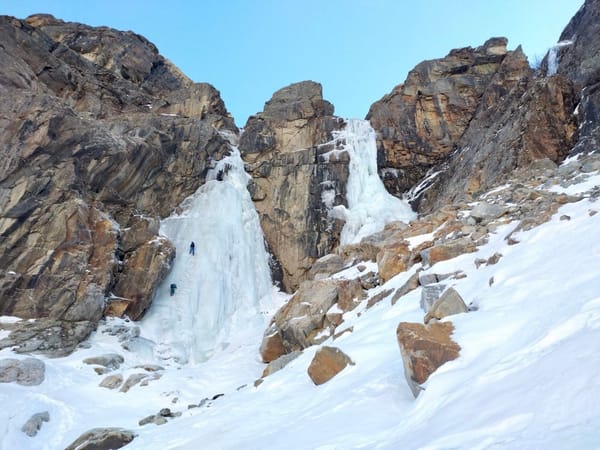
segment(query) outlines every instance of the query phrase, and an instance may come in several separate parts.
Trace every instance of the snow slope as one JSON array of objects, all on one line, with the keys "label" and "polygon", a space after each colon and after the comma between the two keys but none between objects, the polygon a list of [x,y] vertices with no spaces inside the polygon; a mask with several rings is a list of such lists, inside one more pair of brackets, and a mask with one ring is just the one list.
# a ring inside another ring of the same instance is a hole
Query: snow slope
[{"label": "snow slope", "polygon": [[[419,309],[420,289],[410,292],[392,307],[389,297],[366,311],[366,302],[345,316],[345,325],[355,328],[334,342],[356,362],[323,386],[314,386],[305,372],[317,348],[310,348],[285,368],[269,376],[258,388],[252,385],[264,368],[257,350],[270,317],[287,297],[264,285],[262,263],[253,263],[235,277],[227,276],[238,267],[234,259],[254,260],[260,253],[251,213],[239,215],[227,202],[246,202],[231,190],[233,179],[226,182],[211,181],[189,204],[196,202],[219,224],[204,225],[192,206],[163,224],[175,241],[179,252],[172,276],[180,288],[174,298],[164,291],[141,326],[141,337],[131,352],[122,348],[118,336],[107,332],[119,325],[135,334],[136,324],[121,320],[107,321],[90,340],[90,345],[65,358],[43,359],[47,366],[45,383],[32,387],[0,383],[0,449],[62,449],[89,428],[115,426],[134,430],[139,435],[126,449],[438,449],[598,449],[600,440],[600,296],[600,212],[600,204],[588,198],[562,207],[547,224],[515,236],[521,243],[509,246],[504,238],[517,224],[502,225],[478,251],[436,264],[428,272],[445,273],[462,270],[468,277],[450,282],[466,301],[478,305],[477,311],[450,317],[455,326],[454,338],[462,348],[459,358],[442,366],[425,384],[425,389],[415,401],[405,381],[395,331],[399,321],[422,322],[424,312]],[[165,366],[160,379],[149,379],[147,386],[136,385],[126,393],[99,387],[101,377],[82,359],[113,351],[126,357],[123,366],[113,372],[125,376],[144,371],[136,365],[157,362]],[[19,430],[32,414],[48,410],[51,418],[32,439]],[[137,425],[139,420],[166,407],[182,414],[163,425]],[[369,291],[370,297],[385,289],[401,287],[418,266]],[[497,253],[504,255],[497,264],[476,268],[474,261]],[[208,297],[232,304],[204,311]],[[217,285],[188,287],[198,274]],[[599,186],[600,174],[593,174],[582,186]],[[186,255],[190,239],[197,241],[197,256]],[[188,406],[219,394],[225,395],[188,410]],[[24,358],[3,349],[0,357]],[[336,276],[349,277],[357,270],[352,268]],[[213,327],[216,337],[199,326]],[[206,238],[218,232],[219,239]],[[190,325],[191,333],[180,332]],[[565,213],[571,220],[559,220]]]}]

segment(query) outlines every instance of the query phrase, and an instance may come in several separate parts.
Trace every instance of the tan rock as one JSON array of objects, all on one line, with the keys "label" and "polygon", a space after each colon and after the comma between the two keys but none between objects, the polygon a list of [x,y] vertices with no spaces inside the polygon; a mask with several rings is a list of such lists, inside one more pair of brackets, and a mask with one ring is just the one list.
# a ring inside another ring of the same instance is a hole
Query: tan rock
[{"label": "tan rock", "polygon": [[355,365],[347,355],[337,348],[325,346],[317,351],[307,370],[309,376],[315,385],[320,385],[328,381],[349,365]]},{"label": "tan rock", "polygon": [[407,270],[412,256],[408,243],[405,240],[386,247],[377,255],[377,261],[379,272],[379,276],[383,284],[396,275]]},{"label": "tan rock", "polygon": [[418,287],[419,287],[419,272],[417,272],[411,276],[399,289],[397,289],[392,298],[391,303],[394,306],[398,300],[405,295]]},{"label": "tan rock", "polygon": [[263,361],[268,363],[277,359],[286,353],[286,349],[283,345],[283,341],[279,330],[274,323],[265,334],[262,341],[260,349],[260,353]]},{"label": "tan rock", "polygon": [[454,288],[450,287],[442,293],[442,294],[433,304],[425,316],[424,321],[427,325],[433,318],[439,320],[448,316],[468,312],[468,308],[459,293]]},{"label": "tan rock", "polygon": [[460,346],[450,339],[454,328],[451,322],[435,322],[428,325],[413,323],[401,322],[397,328],[397,337],[404,365],[405,376],[413,394],[416,398],[422,389],[421,384],[425,382],[434,371],[445,363],[459,357]]},{"label": "tan rock", "polygon": [[104,315],[108,317],[117,317],[121,318],[124,317],[127,310],[134,301],[120,297],[112,297],[107,300],[106,305],[104,312]]},{"label": "tan rock", "polygon": [[110,375],[103,379],[101,383],[99,385],[100,387],[104,387],[112,390],[117,388],[122,384],[123,380],[123,378],[121,374],[113,374],[115,375]]},{"label": "tan rock", "polygon": [[323,98],[321,84],[310,81],[293,84],[277,91],[265,105],[264,110],[249,119],[240,138],[239,147],[252,179],[250,191],[255,204],[268,245],[283,270],[279,281],[288,293],[297,289],[301,282],[311,277],[309,270],[318,258],[332,252],[338,242],[343,223],[328,214],[329,207],[342,204],[348,173],[349,155],[345,152],[327,153],[336,149],[336,144],[331,143],[333,139],[332,131],[343,127],[343,122],[333,116],[333,106]]},{"label": "tan rock", "polygon": [[424,264],[432,266],[438,262],[454,258],[463,254],[477,251],[477,247],[470,237],[466,237],[455,240],[437,244],[432,247],[421,252],[421,256]]},{"label": "tan rock", "polygon": [[[341,314],[352,309],[356,306],[358,297],[362,298],[364,294],[359,280],[334,280],[328,279],[317,281],[305,281],[293,297],[275,314],[269,327],[265,333],[261,346],[261,354],[264,362],[269,362],[279,357],[283,354],[303,349],[321,342],[329,337],[341,322],[342,318]],[[331,310],[335,304],[336,311]]]}]

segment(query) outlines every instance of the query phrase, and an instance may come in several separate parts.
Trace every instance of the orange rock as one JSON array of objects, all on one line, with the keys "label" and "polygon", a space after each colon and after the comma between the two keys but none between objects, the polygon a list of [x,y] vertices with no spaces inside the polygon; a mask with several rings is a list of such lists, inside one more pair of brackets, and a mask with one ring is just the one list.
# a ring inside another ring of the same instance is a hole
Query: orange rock
[{"label": "orange rock", "polygon": [[336,375],[348,365],[355,365],[347,355],[337,348],[325,346],[318,351],[316,353],[307,370],[309,376],[316,385],[320,385],[328,381]]},{"label": "orange rock", "polygon": [[426,325],[415,323],[401,322],[397,329],[397,337],[404,365],[404,371],[406,379],[415,398],[423,388],[419,385],[424,383],[435,370],[445,363],[455,359],[459,356],[460,348],[450,337],[454,329],[452,322],[436,322]]}]

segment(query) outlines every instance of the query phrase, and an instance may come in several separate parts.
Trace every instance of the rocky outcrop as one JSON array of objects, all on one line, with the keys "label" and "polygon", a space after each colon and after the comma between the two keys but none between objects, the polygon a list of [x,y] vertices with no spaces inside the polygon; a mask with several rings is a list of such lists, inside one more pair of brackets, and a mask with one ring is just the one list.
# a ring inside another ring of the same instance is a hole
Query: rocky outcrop
[{"label": "rocky outcrop", "polygon": [[0,329],[11,332],[8,336],[0,340],[0,349],[10,347],[15,353],[43,353],[49,356],[58,357],[67,355],[75,349],[79,343],[86,339],[95,328],[97,323],[90,321],[71,321],[46,318],[33,321],[24,321],[8,324],[0,324]]},{"label": "rocky outcrop", "polygon": [[[341,316],[344,312],[352,310],[365,295],[358,280],[323,280],[321,281],[307,281],[303,283],[298,291],[283,307],[278,310],[264,336],[260,351],[263,361],[267,363],[276,359],[283,355],[306,348],[312,345],[318,344],[332,335],[335,329],[341,322]],[[330,311],[334,305],[336,310],[333,315]]]},{"label": "rocky outcrop", "polygon": [[66,448],[65,450],[113,450],[121,448],[130,443],[137,436],[134,432],[120,428],[94,428],[84,433]]},{"label": "rocky outcrop", "polygon": [[572,80],[581,94],[581,99],[577,110],[580,124],[578,140],[573,150],[573,154],[596,152],[600,152],[600,0],[586,0],[581,8],[571,20],[560,36],[559,44],[549,52],[544,62],[546,73],[556,72]]},{"label": "rocky outcrop", "polygon": [[121,311],[133,318],[140,317],[149,304],[159,283],[163,280],[175,253],[171,244],[158,238],[158,218],[166,215],[203,183],[208,168],[229,152],[229,146],[218,130],[237,131],[217,91],[210,85],[193,83],[160,54],[155,46],[137,34],[64,22],[47,15],[39,15],[23,20],[0,16],[2,64],[0,68],[0,213],[0,314],[31,318],[47,318],[58,322],[89,323],[91,331],[104,312],[106,298],[111,292],[123,299]]},{"label": "rocky outcrop", "polygon": [[379,134],[380,172],[389,191],[397,195],[410,189],[413,206],[422,213],[433,211],[458,200],[471,200],[481,193],[506,179],[515,169],[528,166],[534,161],[546,158],[556,162],[562,161],[576,140],[577,121],[573,113],[579,97],[570,80],[560,75],[536,80],[520,47],[513,51],[506,51],[506,38],[492,38],[481,47],[452,50],[446,58],[420,63],[409,75],[405,83],[396,87],[391,93],[372,106],[367,117]]},{"label": "rocky outcrop", "polygon": [[324,346],[316,352],[307,370],[309,376],[315,385],[320,385],[325,383],[331,379],[349,365],[354,365],[354,363],[349,356],[336,347]]},{"label": "rocky outcrop", "polygon": [[404,374],[414,396],[417,397],[422,389],[421,384],[425,382],[433,372],[446,362],[456,359],[459,355],[460,347],[450,338],[454,328],[451,322],[436,322],[426,325],[415,323],[401,322],[397,328],[397,337],[404,365]]},{"label": "rocky outcrop", "polygon": [[[548,159],[555,163],[561,162],[573,147],[577,125],[573,112],[577,103],[578,96],[570,81],[559,75],[543,79],[523,78],[513,81],[511,86],[506,84],[505,79],[515,76],[511,70],[506,73],[500,70],[485,95],[489,100],[481,106],[457,145],[457,151],[451,155],[447,161],[434,169],[438,174],[427,189],[416,194],[418,207],[422,211],[433,210],[453,201],[474,199],[478,195],[507,180],[516,169],[528,167],[538,160]],[[500,96],[504,88],[507,92]]]},{"label": "rocky outcrop", "polygon": [[[452,152],[471,121],[482,100],[484,92],[511,52],[506,51],[506,38],[492,38],[479,48],[465,48],[453,50],[444,58],[422,62],[411,71],[404,83],[395,87],[391,92],[372,105],[366,117],[378,133],[378,141],[380,173],[388,190],[396,195],[406,192],[423,178],[429,168],[443,161]],[[528,67],[525,61],[522,69],[527,72]]]},{"label": "rocky outcrop", "polygon": [[263,111],[249,119],[240,138],[239,147],[252,179],[249,189],[260,217],[262,227],[270,249],[282,268],[282,287],[290,292],[296,289],[302,281],[308,278],[308,272],[316,259],[332,251],[338,243],[342,222],[329,217],[329,208],[344,203],[349,159],[348,153],[336,151],[340,143],[333,142],[333,132],[343,126],[342,120],[333,116],[333,106],[323,98],[321,84],[309,81],[291,85],[276,92],[266,104]]}]

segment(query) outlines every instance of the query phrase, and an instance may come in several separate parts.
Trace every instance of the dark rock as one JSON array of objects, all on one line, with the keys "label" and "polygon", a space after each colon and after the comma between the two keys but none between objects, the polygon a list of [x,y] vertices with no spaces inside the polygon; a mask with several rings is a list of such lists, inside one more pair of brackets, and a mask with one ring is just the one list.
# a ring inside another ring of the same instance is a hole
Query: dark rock
[{"label": "dark rock", "polygon": [[134,432],[120,428],[95,428],[84,433],[64,450],[113,450],[121,448],[130,443],[137,436]]},{"label": "dark rock", "polygon": [[11,324],[2,324],[0,327],[11,331],[8,337],[0,340],[0,348],[12,347],[14,352],[21,353],[41,353],[51,357],[59,357],[68,355],[85,339],[94,331],[96,324],[90,321],[74,322],[49,319],[39,319],[35,321],[22,321]]},{"label": "dark rock", "polygon": [[33,438],[37,434],[44,422],[48,422],[50,419],[50,414],[46,411],[44,412],[37,413],[31,416],[26,423],[22,426],[21,431],[27,435]]}]

